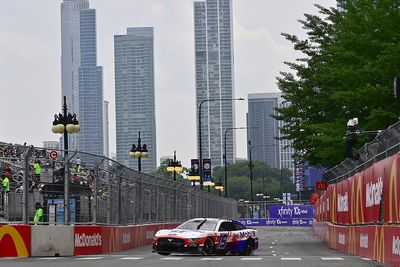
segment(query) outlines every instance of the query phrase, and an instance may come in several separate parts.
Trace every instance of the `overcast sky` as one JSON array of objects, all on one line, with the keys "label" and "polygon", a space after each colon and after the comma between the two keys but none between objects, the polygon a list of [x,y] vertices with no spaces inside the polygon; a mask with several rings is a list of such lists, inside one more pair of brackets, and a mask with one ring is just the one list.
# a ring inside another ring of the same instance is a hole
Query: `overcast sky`
[{"label": "overcast sky", "polygon": [[[98,65],[104,66],[104,96],[110,103],[109,109],[110,125],[110,151],[115,153],[115,116],[113,38],[114,34],[126,34],[126,27],[147,26],[154,26],[155,42],[155,81],[157,144],[157,158],[177,152],[177,157],[186,166],[190,166],[190,158],[196,158],[196,120],[194,62],[193,0],[90,0],[91,7],[97,9],[97,51]],[[61,0],[0,0],[0,112],[1,116],[0,133],[0,141],[38,146],[42,147],[42,141],[59,140],[51,131],[53,115],[61,111],[61,81],[60,8]],[[293,50],[291,44],[279,34],[283,32],[304,36],[304,32],[297,20],[304,18],[303,13],[316,13],[315,2],[324,6],[335,6],[336,0],[233,0],[233,17],[236,97],[247,97],[248,93],[278,92],[275,78],[281,70],[288,70],[282,62],[294,60],[298,55]],[[238,101],[236,105],[236,127],[246,126],[245,115],[247,111],[247,101]],[[237,130],[237,157],[246,158],[246,130]],[[131,141],[136,143],[137,136],[133,136]]]}]

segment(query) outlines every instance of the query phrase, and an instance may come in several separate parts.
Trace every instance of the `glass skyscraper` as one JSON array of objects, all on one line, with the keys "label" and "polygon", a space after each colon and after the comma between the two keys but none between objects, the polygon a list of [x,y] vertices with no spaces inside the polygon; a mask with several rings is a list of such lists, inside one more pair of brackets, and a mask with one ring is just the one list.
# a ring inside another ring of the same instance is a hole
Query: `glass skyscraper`
[{"label": "glass skyscraper", "polygon": [[[205,0],[205,1],[194,1],[194,15],[196,82],[196,114],[198,114],[198,108],[201,102],[206,99],[230,99],[234,98],[234,84],[232,20],[232,0]],[[202,158],[211,158],[212,166],[218,166],[223,164],[224,144],[224,137],[226,129],[235,127],[234,110],[234,101],[212,101],[203,103],[201,113],[202,127],[201,131],[202,143]],[[228,131],[226,144],[227,150],[227,162],[230,163],[234,162],[235,156],[235,131]],[[197,117],[197,128],[198,126],[198,115]]]},{"label": "glass skyscraper", "polygon": [[62,56],[61,60],[62,68],[62,96],[66,96],[69,112],[77,114],[81,129],[79,133],[75,135],[69,135],[70,139],[69,150],[77,149],[81,151],[98,155],[104,155],[103,92],[102,66],[97,66],[96,16],[96,9],[90,9],[88,0],[64,0],[61,6],[61,38]]},{"label": "glass skyscraper", "polygon": [[293,160],[291,157],[293,153],[293,148],[289,145],[292,143],[288,140],[277,140],[280,135],[279,127],[281,126],[281,122],[273,118],[272,115],[276,114],[275,108],[285,106],[287,105],[281,97],[281,93],[257,93],[248,95],[248,112],[247,116],[248,136],[248,140],[251,142],[248,147],[248,154],[250,151],[250,147],[252,147],[252,160],[262,161],[274,168],[287,168],[293,171]]},{"label": "glass skyscraper", "polygon": [[151,171],[156,170],[157,165],[156,144],[155,103],[154,70],[154,40],[152,27],[136,27],[132,28],[127,28],[127,35],[114,35],[115,84],[116,126],[116,145],[117,161],[136,170],[138,160],[130,158],[128,154],[133,144],[137,145],[138,137],[139,131],[141,135],[141,144],[146,144],[149,151],[149,157],[141,159],[142,171]]}]

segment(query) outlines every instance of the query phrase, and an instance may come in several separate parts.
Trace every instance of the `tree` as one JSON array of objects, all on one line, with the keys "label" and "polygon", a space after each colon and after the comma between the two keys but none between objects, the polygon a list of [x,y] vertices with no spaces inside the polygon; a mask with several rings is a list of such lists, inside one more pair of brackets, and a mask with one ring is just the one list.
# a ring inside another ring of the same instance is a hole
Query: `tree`
[{"label": "tree", "polygon": [[301,40],[296,36],[285,33],[281,34],[293,44],[295,50],[301,51],[305,56],[293,62],[284,62],[292,70],[288,72],[280,72],[281,76],[277,77],[278,85],[282,92],[282,96],[291,106],[277,109],[278,113],[275,117],[286,124],[281,128],[282,138],[292,140],[296,155],[308,161],[314,166],[332,167],[344,160],[344,149],[343,138],[345,134],[347,121],[354,117],[359,118],[360,126],[365,130],[385,129],[399,118],[400,102],[393,99],[393,78],[399,75],[400,63],[399,27],[400,23],[399,0],[355,0],[346,2],[345,12],[339,12],[333,8],[328,9],[318,5],[320,16],[305,14],[305,20],[299,21],[307,31],[307,39]]},{"label": "tree", "polygon": [[[282,197],[282,191],[285,190],[294,194],[294,185],[291,179],[293,175],[291,171],[287,169],[280,170],[269,166],[264,162],[260,161],[253,161],[254,166],[253,171],[253,191],[254,195],[252,199],[257,200],[255,194],[259,193],[268,194],[271,198],[278,197]],[[228,173],[228,197],[238,200],[241,199],[251,199],[250,194],[250,182],[249,161],[241,161],[230,165],[229,164]],[[217,166],[213,170],[213,175],[214,181],[224,181],[224,167]]]}]

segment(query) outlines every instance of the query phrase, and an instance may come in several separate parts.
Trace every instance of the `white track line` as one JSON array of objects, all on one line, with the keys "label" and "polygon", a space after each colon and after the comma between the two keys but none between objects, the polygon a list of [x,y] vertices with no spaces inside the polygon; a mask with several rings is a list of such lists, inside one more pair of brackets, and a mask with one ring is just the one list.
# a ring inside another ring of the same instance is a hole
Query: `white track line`
[{"label": "white track line", "polygon": [[142,257],[123,257],[118,259],[125,260],[139,260],[144,258]]},{"label": "white track line", "polygon": [[239,260],[244,261],[258,261],[264,259],[262,258],[248,257],[250,258],[242,258]]},{"label": "white track line", "polygon": [[340,257],[321,257],[321,260],[326,261],[343,261],[344,259]]},{"label": "white track line", "polygon": [[202,261],[218,261],[224,259],[222,258],[201,258]]},{"label": "white track line", "polygon": [[284,257],[280,259],[283,261],[298,261],[303,260],[299,257],[290,258],[288,257]]},{"label": "white track line", "polygon": [[164,258],[159,259],[161,260],[180,260],[184,258],[181,257],[166,257]]},{"label": "white track line", "polygon": [[84,257],[80,258],[76,258],[76,260],[97,260],[105,258],[103,257]]}]

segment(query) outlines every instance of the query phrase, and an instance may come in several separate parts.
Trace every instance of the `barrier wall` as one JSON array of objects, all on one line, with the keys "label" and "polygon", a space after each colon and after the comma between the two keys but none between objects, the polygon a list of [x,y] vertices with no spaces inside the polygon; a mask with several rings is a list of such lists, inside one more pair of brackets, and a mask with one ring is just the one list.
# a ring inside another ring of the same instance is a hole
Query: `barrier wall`
[{"label": "barrier wall", "polygon": [[324,240],[330,248],[336,249],[348,254],[357,255],[373,259],[379,262],[386,263],[396,266],[400,266],[400,226],[377,225],[359,226],[340,226],[325,222],[314,222],[314,229],[318,236]]},{"label": "barrier wall", "polygon": [[400,153],[397,154],[375,163],[370,167],[358,173],[351,177],[336,184],[330,184],[327,190],[315,204],[316,221],[327,221],[342,225],[367,224],[374,224],[379,222],[392,223],[400,223]]},{"label": "barrier wall", "polygon": [[155,224],[131,226],[52,226],[44,225],[40,226],[18,225],[0,225],[0,257],[18,257],[41,256],[70,256],[109,253],[117,252],[152,244],[154,234],[161,229],[175,228],[178,224],[174,223],[172,224]]}]

